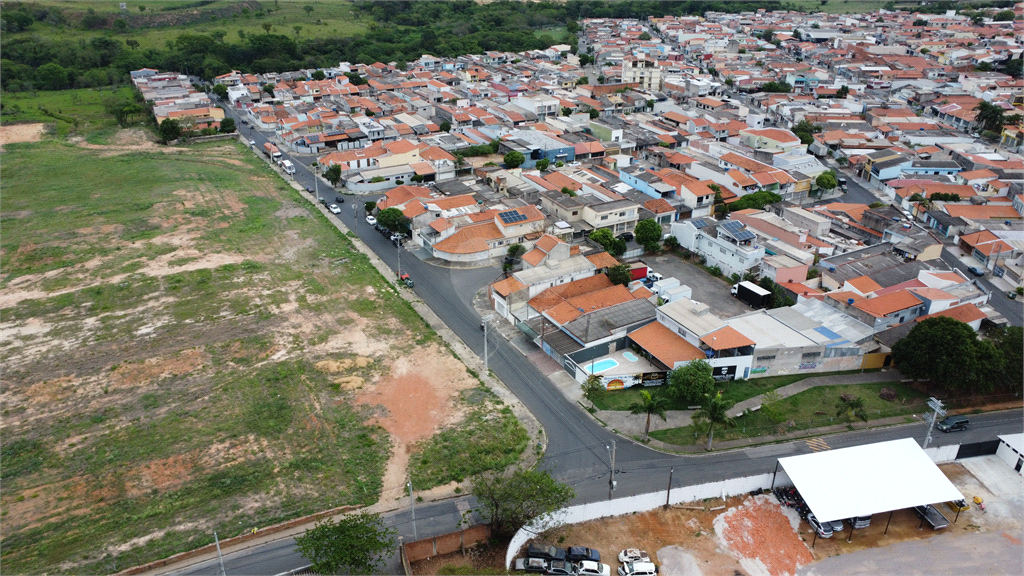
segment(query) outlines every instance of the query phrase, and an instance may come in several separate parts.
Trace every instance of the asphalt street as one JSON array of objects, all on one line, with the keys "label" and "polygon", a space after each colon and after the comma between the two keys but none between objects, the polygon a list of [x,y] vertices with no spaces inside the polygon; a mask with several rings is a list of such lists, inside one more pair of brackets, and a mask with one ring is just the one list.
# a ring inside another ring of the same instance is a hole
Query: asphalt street
[{"label": "asphalt street", "polygon": [[[673,485],[681,486],[772,471],[779,456],[810,453],[810,447],[802,441],[696,456],[680,456],[660,453],[611,433],[549,384],[546,377],[508,342],[491,332],[489,347],[489,367],[541,422],[550,441],[541,465],[576,490],[575,504],[609,499],[610,445],[616,440],[616,498],[664,489],[670,467],[674,468]],[[433,266],[402,250],[401,265],[415,281],[415,292],[476,354],[483,354],[483,335],[479,328],[480,319],[470,303],[478,290],[500,276],[499,268],[453,269]],[[278,574],[308,564],[294,550],[290,541],[285,540],[226,555],[225,562],[228,574]],[[989,440],[997,434],[1019,432],[1024,424],[1020,411],[972,416],[972,429],[962,434],[937,436],[933,445]],[[393,270],[397,269],[399,250],[364,221],[361,205],[368,198],[352,197],[338,216]],[[457,530],[466,497],[417,507],[418,537]],[[922,422],[899,427],[854,432],[826,437],[831,449],[911,436],[922,442],[927,428]],[[402,510],[386,516],[388,524],[395,527],[406,541],[413,538],[410,511]],[[297,161],[295,178],[302,187],[313,185],[313,175],[305,164]],[[207,565],[197,565],[173,574],[212,574],[220,571]],[[261,153],[265,136],[247,128],[243,135],[256,140],[256,153]],[[228,111],[237,118],[236,110]]]},{"label": "asphalt street", "polygon": [[964,263],[948,250],[944,249],[940,258],[948,265],[961,271],[969,278],[975,278],[976,282],[987,292],[991,294],[988,304],[998,312],[1003,315],[1010,324],[1017,326],[1024,326],[1024,299],[1019,297],[1012,300],[1007,297],[1003,291],[993,285],[988,277],[975,277],[968,269],[968,265]]}]

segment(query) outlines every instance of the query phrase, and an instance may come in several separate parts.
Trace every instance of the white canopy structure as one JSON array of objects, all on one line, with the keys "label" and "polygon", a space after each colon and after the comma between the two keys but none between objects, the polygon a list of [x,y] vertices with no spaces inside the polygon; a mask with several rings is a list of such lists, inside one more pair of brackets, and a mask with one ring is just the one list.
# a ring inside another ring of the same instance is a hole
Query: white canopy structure
[{"label": "white canopy structure", "polygon": [[818,519],[827,521],[840,520],[918,506],[962,499],[962,495],[916,442],[911,438],[902,439],[779,459],[779,463],[795,486],[811,511]]}]

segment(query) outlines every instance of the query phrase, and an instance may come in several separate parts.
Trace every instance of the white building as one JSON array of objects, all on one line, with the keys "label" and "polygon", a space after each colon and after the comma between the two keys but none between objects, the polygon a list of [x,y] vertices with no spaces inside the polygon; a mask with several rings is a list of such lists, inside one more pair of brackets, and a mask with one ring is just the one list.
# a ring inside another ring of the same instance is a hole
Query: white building
[{"label": "white building", "polygon": [[623,83],[639,83],[639,87],[644,90],[655,91],[659,91],[663,89],[662,72],[656,61],[642,54],[637,56],[628,56],[622,59],[622,79]]},{"label": "white building", "polygon": [[739,221],[729,220],[721,222],[709,217],[703,217],[674,222],[671,228],[671,233],[678,241],[681,246],[706,258],[706,265],[710,267],[718,266],[726,276],[737,274],[741,275],[759,266],[765,254],[764,248],[754,243],[756,236]]}]

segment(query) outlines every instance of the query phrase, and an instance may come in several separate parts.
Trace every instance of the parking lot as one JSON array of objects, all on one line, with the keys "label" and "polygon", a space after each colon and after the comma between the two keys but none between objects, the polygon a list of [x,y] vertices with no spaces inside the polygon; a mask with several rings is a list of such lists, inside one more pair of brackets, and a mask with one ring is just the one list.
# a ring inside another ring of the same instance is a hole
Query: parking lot
[{"label": "parking lot", "polygon": [[674,254],[664,254],[656,256],[647,256],[641,259],[654,271],[661,274],[666,278],[673,277],[679,279],[680,283],[689,286],[692,290],[694,300],[705,303],[711,308],[714,313],[723,318],[732,317],[752,311],[746,304],[730,295],[730,284],[728,280],[723,278],[715,278],[697,266],[684,261],[678,256]]}]

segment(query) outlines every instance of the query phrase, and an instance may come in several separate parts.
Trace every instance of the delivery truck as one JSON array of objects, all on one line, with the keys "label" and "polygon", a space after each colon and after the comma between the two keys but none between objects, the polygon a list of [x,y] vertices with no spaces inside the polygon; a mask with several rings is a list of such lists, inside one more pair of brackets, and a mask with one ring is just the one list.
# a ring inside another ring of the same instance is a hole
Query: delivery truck
[{"label": "delivery truck", "polygon": [[731,291],[732,296],[738,298],[754,308],[767,308],[770,304],[772,294],[771,292],[749,281],[743,281],[732,286]]},{"label": "delivery truck", "polygon": [[641,280],[647,277],[649,269],[645,263],[641,262],[637,262],[630,265],[631,281],[636,280]]},{"label": "delivery truck", "polygon": [[280,151],[277,146],[268,142],[264,144],[264,152],[270,159],[276,163],[279,162],[282,156]]}]

